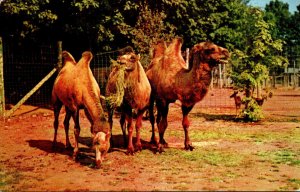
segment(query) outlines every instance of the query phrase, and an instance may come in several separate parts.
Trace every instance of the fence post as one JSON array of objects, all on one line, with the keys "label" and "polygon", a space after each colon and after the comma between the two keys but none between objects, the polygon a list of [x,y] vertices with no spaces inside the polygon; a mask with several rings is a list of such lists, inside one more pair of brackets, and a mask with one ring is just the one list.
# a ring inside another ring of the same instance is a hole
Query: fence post
[{"label": "fence post", "polygon": [[2,37],[0,37],[0,117],[4,117],[5,109],[5,102],[4,85],[4,74],[3,76],[4,71],[3,56],[3,48]]},{"label": "fence post", "polygon": [[58,71],[60,71],[62,67],[62,41],[58,41],[57,43],[58,49],[58,60],[57,67]]}]

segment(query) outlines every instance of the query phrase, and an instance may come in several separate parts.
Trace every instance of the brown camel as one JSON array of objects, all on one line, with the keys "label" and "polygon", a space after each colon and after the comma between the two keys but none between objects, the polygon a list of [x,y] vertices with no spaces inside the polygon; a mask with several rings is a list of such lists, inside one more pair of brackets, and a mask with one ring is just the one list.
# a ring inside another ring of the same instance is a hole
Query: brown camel
[{"label": "brown camel", "polygon": [[59,124],[58,119],[62,105],[64,105],[66,110],[66,115],[64,120],[64,124],[66,136],[66,147],[71,148],[68,134],[69,128],[69,121],[72,116],[75,126],[74,132],[75,136],[75,144],[73,156],[75,159],[78,154],[78,140],[80,132],[79,117],[79,111],[82,107],[91,124],[91,132],[93,136],[93,147],[96,152],[96,165],[99,167],[105,156],[110,146],[109,139],[110,141],[110,132],[109,125],[100,102],[100,90],[89,66],[91,60],[93,56],[91,52],[84,52],[81,59],[77,64],[71,54],[64,50],[62,54],[64,61],[64,65],[57,77],[54,84],[52,92],[52,100],[54,107],[54,131],[55,129],[54,135],[53,146],[55,147],[56,143],[58,124]]},{"label": "brown camel", "polygon": [[190,65],[188,70],[182,67],[185,66],[185,62],[181,54],[182,40],[181,38],[174,38],[168,47],[163,41],[158,42],[158,44],[154,46],[154,57],[146,72],[152,88],[150,105],[149,110],[152,127],[152,135],[151,142],[155,142],[154,122],[155,120],[153,110],[154,101],[156,101],[157,112],[157,123],[159,134],[159,139],[158,148],[160,152],[163,151],[163,146],[168,146],[164,138],[164,134],[168,124],[167,119],[169,104],[179,100],[181,101],[181,105],[183,117],[182,123],[185,135],[185,140],[184,142],[186,150],[193,150],[193,147],[190,141],[189,134],[189,127],[190,123],[188,119],[188,114],[196,103],[203,99],[207,92],[211,81],[211,70],[219,63],[221,63],[229,58],[229,53],[227,49],[218,46],[210,42],[203,42],[195,45],[192,49],[189,61]]},{"label": "brown camel", "polygon": [[[120,67],[114,67],[111,72],[108,81],[106,88],[106,96],[108,97],[114,94],[116,94],[118,77],[120,74],[122,69],[125,70],[124,75],[124,93],[123,100],[121,106],[121,115],[120,122],[123,134],[124,139],[124,143],[126,146],[126,136],[125,119],[127,122],[128,134],[128,138],[127,154],[133,154],[135,150],[132,142],[133,134],[133,124],[132,109],[135,109],[137,112],[137,116],[135,128],[136,128],[136,136],[137,138],[135,146],[137,151],[142,149],[140,138],[140,129],[142,125],[142,120],[143,114],[149,105],[150,96],[151,92],[151,87],[144,70],[140,62],[140,56],[132,52],[123,55],[119,57],[117,61],[120,66],[124,66],[124,68]],[[112,130],[112,123],[113,109],[108,109],[112,112],[109,112],[109,121]]]}]

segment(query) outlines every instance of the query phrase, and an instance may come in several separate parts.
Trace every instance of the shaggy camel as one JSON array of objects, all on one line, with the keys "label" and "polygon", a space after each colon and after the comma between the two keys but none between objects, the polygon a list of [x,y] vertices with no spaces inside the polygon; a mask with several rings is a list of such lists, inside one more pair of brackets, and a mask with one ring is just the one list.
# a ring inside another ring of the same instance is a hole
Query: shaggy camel
[{"label": "shaggy camel", "polygon": [[[132,109],[135,109],[137,112],[137,116],[135,128],[136,128],[136,136],[137,138],[135,146],[137,151],[142,149],[140,138],[140,129],[142,125],[142,120],[143,114],[147,108],[149,104],[151,91],[151,87],[144,70],[140,62],[140,56],[132,52],[130,52],[120,56],[117,60],[119,67],[114,67],[111,72],[108,81],[106,88],[106,96],[108,97],[117,93],[117,79],[120,74],[122,69],[120,66],[124,66],[123,70],[125,70],[123,77],[124,83],[124,91],[123,98],[121,106],[121,115],[120,122],[123,134],[124,139],[124,143],[126,146],[126,133],[125,120],[127,121],[128,135],[128,139],[127,154],[133,154],[135,150],[132,142],[133,134],[133,124]],[[111,130],[112,128],[112,123],[113,109],[109,109],[109,119]]]},{"label": "shaggy camel", "polygon": [[159,137],[158,149],[161,153],[163,150],[163,146],[168,146],[164,138],[164,134],[168,124],[167,117],[170,103],[180,100],[183,117],[182,123],[185,135],[185,140],[184,142],[186,150],[193,150],[193,147],[190,141],[189,134],[189,127],[190,123],[188,119],[188,114],[196,103],[203,99],[207,92],[211,81],[211,71],[217,64],[222,62],[229,58],[229,53],[227,49],[218,46],[210,42],[204,42],[197,44],[192,48],[190,58],[189,57],[190,64],[189,69],[184,69],[185,62],[181,54],[182,40],[181,38],[175,38],[168,47],[163,41],[158,42],[154,47],[154,57],[146,72],[152,88],[150,106],[149,105],[150,120],[152,127],[152,133],[151,142],[155,142],[154,122],[155,120],[153,110],[154,101],[156,101],[156,105],[158,113],[156,122],[158,127]]},{"label": "shaggy camel", "polygon": [[91,132],[93,136],[93,147],[96,152],[96,164],[99,168],[110,146],[110,132],[109,125],[100,102],[100,90],[89,66],[91,60],[93,56],[91,52],[84,52],[81,59],[77,64],[71,54],[64,50],[62,54],[64,61],[64,65],[57,77],[54,84],[52,92],[52,100],[54,107],[54,130],[55,130],[54,134],[53,147],[55,147],[57,142],[58,119],[60,111],[63,105],[65,106],[66,112],[64,123],[66,138],[66,147],[71,149],[71,146],[68,134],[69,128],[69,121],[72,116],[75,126],[74,132],[75,136],[75,144],[73,156],[75,159],[77,156],[79,151],[78,146],[78,140],[80,132],[79,117],[79,112],[80,108],[84,109],[85,113],[91,124]]}]

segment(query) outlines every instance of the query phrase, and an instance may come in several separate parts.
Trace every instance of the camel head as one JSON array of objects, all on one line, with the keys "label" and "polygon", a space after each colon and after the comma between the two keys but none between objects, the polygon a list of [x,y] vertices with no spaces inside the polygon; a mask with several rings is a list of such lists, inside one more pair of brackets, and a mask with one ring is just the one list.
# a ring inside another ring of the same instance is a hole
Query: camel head
[{"label": "camel head", "polygon": [[226,49],[222,47],[218,46],[211,42],[202,42],[198,44],[197,44],[192,48],[191,55],[192,62],[197,64],[202,63],[207,63],[212,67],[216,66],[218,64],[223,64],[227,63],[230,56],[229,51]]},{"label": "camel head", "polygon": [[92,129],[93,141],[93,148],[95,149],[96,157],[96,165],[99,169],[101,165],[101,164],[105,157],[110,147],[110,139],[111,135],[110,128],[109,124],[107,120],[103,115],[100,119],[100,121],[96,121],[93,125]]},{"label": "camel head", "polygon": [[125,65],[126,67],[126,71],[131,71],[135,70],[135,69],[138,65],[138,63],[140,59],[140,55],[136,55],[135,53],[131,52],[129,53],[127,53],[118,57],[117,62],[121,65]]}]

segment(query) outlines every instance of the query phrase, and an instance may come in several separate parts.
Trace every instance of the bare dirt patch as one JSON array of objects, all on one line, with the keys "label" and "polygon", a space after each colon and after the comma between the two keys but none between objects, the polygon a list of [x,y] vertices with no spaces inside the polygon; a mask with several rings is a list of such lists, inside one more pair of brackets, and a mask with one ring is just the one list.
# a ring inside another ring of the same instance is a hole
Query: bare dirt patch
[{"label": "bare dirt patch", "polygon": [[[143,120],[142,137],[144,149],[133,156],[129,156],[125,154],[118,118],[114,119],[113,139],[116,145],[107,157],[100,169],[94,168],[94,154],[90,147],[91,143],[88,120],[81,113],[80,156],[76,163],[72,158],[72,152],[65,150],[65,137],[62,122],[65,113],[60,114],[60,125],[58,135],[58,149],[52,150],[53,128],[53,111],[24,105],[16,113],[14,117],[1,121],[0,160],[0,190],[22,191],[26,190],[41,191],[70,191],[83,190],[87,191],[104,190],[140,190],[144,191],[163,190],[300,190],[300,116],[300,100],[298,94],[278,91],[264,106],[266,119],[255,123],[249,123],[239,122],[234,119],[235,110],[233,105],[229,114],[209,113],[203,112],[200,104],[193,109],[190,116],[192,123],[190,129],[190,136],[194,146],[196,147],[194,151],[185,151],[183,142],[184,136],[181,121],[180,107],[176,104],[172,104],[169,113],[169,124],[165,137],[170,146],[161,154],[153,153],[155,148],[149,144],[151,133],[151,127],[149,121]],[[74,142],[73,129],[73,123],[71,123],[70,140]],[[282,96],[288,94],[293,96]],[[286,99],[283,103],[282,97]]]}]

